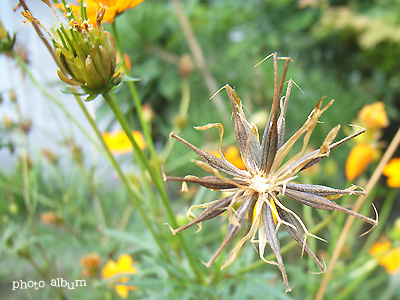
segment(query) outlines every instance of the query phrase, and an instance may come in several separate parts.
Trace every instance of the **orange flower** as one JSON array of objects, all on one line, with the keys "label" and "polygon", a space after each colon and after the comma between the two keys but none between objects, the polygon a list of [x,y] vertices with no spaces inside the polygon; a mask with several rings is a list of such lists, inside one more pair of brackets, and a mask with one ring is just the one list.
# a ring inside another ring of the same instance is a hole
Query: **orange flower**
[{"label": "orange flower", "polygon": [[[100,9],[100,6],[103,5],[107,7],[107,11],[104,17],[103,22],[113,23],[115,17],[123,12],[128,9],[133,8],[139,4],[144,0],[85,0],[86,5],[87,3],[86,11],[89,23],[96,27],[96,17],[97,13]],[[73,12],[75,16],[80,16],[80,4],[73,4],[70,5]]]},{"label": "orange flower", "polygon": [[100,255],[97,253],[89,253],[81,258],[81,264],[83,268],[82,273],[83,277],[90,276],[94,276],[97,274],[101,261]]},{"label": "orange flower", "polygon": [[61,217],[53,212],[52,211],[48,211],[48,212],[43,213],[40,215],[40,219],[41,223],[42,223],[46,225],[57,225],[61,223]]},{"label": "orange flower", "polygon": [[[238,168],[243,170],[244,168],[245,170],[245,166],[242,159],[241,158],[238,148],[234,146],[228,146],[226,150],[224,153],[226,159]],[[212,154],[217,157],[220,158],[220,156],[218,150],[212,150],[208,152],[211,154]]]},{"label": "orange flower", "polygon": [[400,247],[396,247],[391,249],[392,244],[389,240],[385,242],[377,242],[370,248],[369,252],[374,258],[378,259],[380,265],[384,267],[387,273],[391,274],[395,274],[400,272]]},{"label": "orange flower", "polygon": [[[131,256],[127,254],[122,254],[117,261],[109,260],[103,268],[102,271],[102,275],[103,279],[111,278],[118,275],[129,274],[137,274],[137,269],[132,265],[133,263]],[[137,286],[131,286],[119,284],[117,283],[125,283],[129,280],[129,276],[123,276],[111,282],[116,291],[121,298],[127,298],[129,291],[132,290],[132,291],[137,290]]]},{"label": "orange flower", "polygon": [[365,105],[362,109],[358,114],[358,117],[363,126],[364,126],[371,129],[372,128],[383,128],[388,127],[389,123],[383,102],[377,102],[370,105]]},{"label": "orange flower", "polygon": [[[113,154],[123,154],[131,152],[134,149],[128,137],[123,130],[120,130],[114,133],[106,132],[103,133],[103,138],[108,147]],[[133,138],[136,142],[141,150],[142,150],[146,147],[146,143],[141,132],[136,131],[132,131]]]},{"label": "orange flower", "polygon": [[346,176],[349,180],[353,180],[362,173],[372,160],[375,152],[374,148],[370,145],[363,143],[359,143],[352,149],[347,159],[345,169]]},{"label": "orange flower", "polygon": [[387,185],[390,187],[394,188],[396,187],[400,187],[400,158],[394,158],[389,161],[389,162],[385,167],[383,171],[383,174],[388,177],[387,181]]}]

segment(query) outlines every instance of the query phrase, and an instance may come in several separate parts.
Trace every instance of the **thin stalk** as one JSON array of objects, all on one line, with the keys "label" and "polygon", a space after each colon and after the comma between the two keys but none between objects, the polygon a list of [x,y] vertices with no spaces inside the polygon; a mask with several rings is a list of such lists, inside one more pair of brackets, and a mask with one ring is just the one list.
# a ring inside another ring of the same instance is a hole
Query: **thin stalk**
[{"label": "thin stalk", "polygon": [[[314,219],[312,214],[313,210],[310,206],[303,205],[303,213],[305,224],[307,224],[307,227],[314,228],[315,224]],[[308,270],[312,270],[315,265],[314,261],[310,255],[307,255],[307,266]],[[316,240],[314,239],[308,239],[307,242],[311,250],[315,252],[316,244]],[[313,285],[307,285],[308,294],[311,294],[313,289]]]},{"label": "thin stalk", "polygon": [[185,78],[182,78],[182,98],[179,110],[179,115],[182,117],[186,115],[187,113],[190,101],[190,87],[189,82],[187,77],[183,77]]},{"label": "thin stalk", "polygon": [[[133,137],[131,131],[127,122],[119,106],[115,104],[110,95],[107,93],[102,95],[105,100],[110,107],[125,133],[126,133],[132,144],[134,149],[135,154],[139,157],[140,161],[144,164],[151,177],[153,180],[156,187],[160,194],[162,202],[166,210],[167,216],[171,226],[175,228],[178,227],[177,222],[174,215],[171,207],[168,200],[165,189],[163,181],[161,175],[155,174],[143,152],[139,147]],[[199,281],[202,282],[202,274],[199,270],[196,263],[194,258],[187,244],[187,243],[182,235],[177,235],[181,245],[189,261],[189,263]]]},{"label": "thin stalk", "polygon": [[[36,262],[29,253],[25,254],[20,254],[22,257],[29,261],[33,268],[44,278],[48,281],[50,282],[51,278],[50,277]],[[63,294],[62,289],[56,289],[56,293],[60,298],[61,300],[65,300],[67,299],[65,295]]]},{"label": "thin stalk", "polygon": [[[185,78],[182,78],[182,94],[181,101],[179,109],[178,118],[185,118],[187,114],[190,102],[190,87],[189,82],[187,77],[183,77]],[[175,140],[171,141],[170,140],[170,144],[167,143],[161,151],[160,156],[162,161],[164,162],[170,154],[172,150],[173,143],[175,143]],[[175,121],[173,127],[172,131],[176,131],[180,129],[178,127]],[[181,158],[180,157],[179,161],[183,162],[185,161]],[[174,166],[176,165],[174,164],[170,164]]]},{"label": "thin stalk", "polygon": [[[31,22],[37,34],[44,44],[51,55],[53,59],[57,65],[63,73],[67,74],[67,73],[64,68],[59,62],[56,56],[55,52],[53,48],[48,41],[44,36],[41,30],[38,25],[34,22]],[[29,10],[24,0],[19,0],[19,2],[26,12],[30,11]],[[15,51],[13,50],[12,50],[13,52]]]},{"label": "thin stalk", "polygon": [[[151,188],[149,180],[145,173],[144,167],[142,163],[142,162],[138,156],[139,155],[134,155],[134,158],[138,165],[140,169],[140,173],[144,176],[142,176],[143,183],[147,192],[148,197],[150,197],[152,204],[153,202],[153,207],[156,208],[157,207],[156,202],[155,196]],[[111,95],[112,99],[117,106],[118,108],[119,106],[118,100],[114,93],[109,94]]]},{"label": "thin stalk", "polygon": [[97,149],[101,152],[103,152],[96,142],[87,131],[77,120],[72,114],[68,112],[60,101],[59,101],[50,93],[47,90],[43,85],[39,83],[27,67],[26,65],[16,52],[13,49],[12,54],[14,59],[15,58],[18,63],[28,76],[32,82],[44,96],[45,96],[54,104],[60,108],[62,112],[66,115],[68,119],[72,121],[79,129]]},{"label": "thin stalk", "polygon": [[[211,96],[217,91],[218,87],[215,80],[206,63],[205,57],[187,16],[181,2],[178,0],[172,0],[171,2],[173,3],[179,23],[186,39],[189,47],[191,51],[194,58],[195,63],[201,74],[203,78],[208,90]],[[217,94],[214,99],[218,111],[223,118],[228,121],[226,111],[226,107],[223,102],[221,97]]]},{"label": "thin stalk", "polygon": [[[366,278],[373,272],[378,265],[378,262],[375,260],[371,260],[353,272],[354,273],[356,273],[356,276],[349,276],[347,283],[344,288],[337,297],[333,299],[336,300],[350,299],[354,297],[350,297],[351,293],[355,291],[356,289],[360,287],[361,284],[365,282]],[[337,291],[335,291],[336,295]]]},{"label": "thin stalk", "polygon": [[143,220],[150,231],[152,235],[159,247],[165,259],[170,263],[170,258],[167,251],[164,246],[160,238],[154,229],[149,218],[148,217],[146,212],[143,208],[139,198],[142,202],[146,201],[139,190],[132,184],[129,181],[125,175],[122,171],[118,163],[107,146],[97,125],[90,115],[83,103],[81,99],[77,96],[74,96],[77,102],[93,129],[112,165],[115,169],[120,177],[122,182],[126,188],[129,194],[130,198],[142,217]]},{"label": "thin stalk", "polygon": [[[319,289],[316,296],[315,300],[322,300],[324,296],[327,287],[335,266],[339,258],[352,225],[355,219],[353,216],[349,216],[346,222],[342,232],[336,245],[336,247],[330,260],[328,265],[328,269],[326,274],[322,281]],[[390,159],[394,153],[400,143],[400,130],[399,128],[396,134],[386,151],[373,174],[367,184],[365,189],[368,193],[371,191],[378,181],[382,173],[383,169]],[[367,198],[366,196],[360,196],[356,202],[354,206],[353,211],[358,212],[363,204]]]},{"label": "thin stalk", "polygon": [[[153,164],[156,171],[157,175],[161,176],[158,160],[153,141],[148,125],[146,121],[143,116],[142,105],[137,92],[134,82],[128,81],[127,83],[135,105],[137,115],[146,140],[152,161]],[[112,29],[117,48],[120,54],[121,59],[124,54],[121,47],[119,38],[115,23],[115,21],[112,25]],[[124,61],[122,65],[124,69],[124,72],[128,74],[129,71]]]}]

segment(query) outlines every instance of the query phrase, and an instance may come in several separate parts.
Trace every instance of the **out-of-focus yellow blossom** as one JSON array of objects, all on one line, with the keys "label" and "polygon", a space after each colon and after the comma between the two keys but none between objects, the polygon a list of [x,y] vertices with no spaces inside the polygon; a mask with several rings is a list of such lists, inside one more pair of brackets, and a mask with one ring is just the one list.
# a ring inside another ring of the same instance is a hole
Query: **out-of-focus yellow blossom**
[{"label": "out-of-focus yellow blossom", "polygon": [[[118,276],[126,274],[126,275],[137,274],[137,269],[133,266],[133,262],[131,256],[127,254],[122,254],[117,261],[109,260],[103,268],[102,271],[102,275],[103,279],[108,279],[118,275]],[[128,294],[130,290],[132,291],[137,290],[137,286],[130,286],[117,283],[125,283],[129,280],[129,276],[123,276],[111,282],[119,296],[124,299],[127,298]]]},{"label": "out-of-focus yellow blossom", "polygon": [[60,224],[62,219],[61,218],[60,216],[51,211],[47,211],[49,212],[42,213],[40,216],[40,220],[42,224],[47,225],[52,225],[54,226]]},{"label": "out-of-focus yellow blossom", "polygon": [[361,122],[362,126],[364,126],[368,129],[377,128],[384,128],[388,126],[389,125],[389,121],[386,113],[384,103],[382,102],[377,102],[369,105],[365,105],[362,109],[358,114],[359,121]]},{"label": "out-of-focus yellow blossom", "polygon": [[[113,133],[109,132],[103,132],[103,138],[107,146],[113,154],[123,154],[131,152],[134,149],[127,135],[122,129]],[[142,150],[146,147],[146,143],[141,132],[136,131],[132,131],[133,138],[136,142],[141,150]]]},{"label": "out-of-focus yellow blossom", "polygon": [[387,181],[387,185],[390,187],[394,188],[396,187],[400,187],[400,158],[394,158],[389,161],[389,162],[385,167],[383,171],[383,174],[388,177]]},{"label": "out-of-focus yellow blossom", "polygon": [[[226,159],[238,168],[243,170],[244,168],[245,170],[245,166],[239,152],[238,148],[234,146],[228,146],[226,150],[224,153]],[[210,150],[209,153],[219,158],[221,158],[219,154],[218,150]]]},{"label": "out-of-focus yellow blossom", "polygon": [[377,242],[371,247],[369,251],[370,255],[377,259],[378,259],[380,265],[384,267],[387,273],[391,274],[395,274],[400,272],[400,247],[392,248],[392,244],[389,240],[384,242]]},{"label": "out-of-focus yellow blossom", "polygon": [[372,160],[374,156],[375,150],[370,144],[360,143],[354,146],[349,155],[346,162],[345,170],[346,176],[349,180],[353,180],[363,172],[365,168],[369,165]]},{"label": "out-of-focus yellow blossom", "polygon": [[362,127],[366,128],[366,137],[361,135],[355,138],[355,141],[362,143],[368,142],[376,146],[377,142],[380,138],[382,133],[382,129],[389,125],[389,120],[386,113],[384,103],[382,102],[376,102],[370,105],[366,105],[358,112],[358,117],[355,123]]},{"label": "out-of-focus yellow blossom", "polygon": [[98,272],[101,261],[100,255],[97,253],[89,253],[81,258],[81,264],[83,268],[82,271],[82,276],[84,277],[91,276],[95,276]]},{"label": "out-of-focus yellow blossom", "polygon": [[[86,6],[86,13],[90,24],[96,27],[96,14],[100,9],[101,5],[105,6],[108,8],[103,20],[103,22],[113,23],[116,16],[128,9],[134,8],[144,0],[85,0]],[[75,15],[80,16],[80,4],[71,4],[70,6],[72,10]],[[79,2],[80,1],[74,1]]]}]

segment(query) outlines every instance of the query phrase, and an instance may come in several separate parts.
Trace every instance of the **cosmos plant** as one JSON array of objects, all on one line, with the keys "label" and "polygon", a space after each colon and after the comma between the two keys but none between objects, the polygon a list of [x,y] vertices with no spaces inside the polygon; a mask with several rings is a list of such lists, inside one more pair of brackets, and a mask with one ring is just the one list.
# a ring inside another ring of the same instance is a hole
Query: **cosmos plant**
[{"label": "cosmos plant", "polygon": [[[201,222],[211,219],[227,211],[229,223],[224,241],[215,253],[205,265],[209,267],[240,230],[246,219],[251,222],[250,229],[234,247],[223,266],[223,268],[232,262],[245,242],[249,240],[253,243],[258,243],[259,257],[267,263],[277,265],[281,271],[286,290],[291,291],[280,250],[280,243],[277,232],[281,225],[297,243],[311,256],[322,272],[327,270],[307,244],[307,236],[317,237],[310,233],[299,216],[284,205],[285,201],[295,200],[300,203],[317,209],[339,211],[358,218],[376,226],[378,221],[343,207],[333,201],[345,195],[367,195],[355,185],[343,190],[312,184],[302,184],[295,181],[298,173],[309,168],[328,156],[331,150],[365,131],[365,129],[351,135],[337,142],[333,142],[340,128],[340,124],[333,128],[327,135],[320,148],[307,154],[304,153],[311,135],[320,117],[332,104],[333,99],[323,107],[322,103],[324,99],[319,100],[301,128],[285,142],[285,117],[293,81],[289,79],[285,96],[281,96],[287,70],[290,62],[289,58],[278,58],[275,52],[268,57],[272,56],[274,61],[274,93],[271,112],[260,144],[257,126],[247,121],[242,104],[234,89],[227,85],[222,88],[226,90],[232,107],[236,140],[246,170],[240,170],[226,159],[222,147],[224,128],[220,122],[194,128],[200,130],[215,128],[219,131],[219,153],[221,158],[199,149],[175,133],[171,133],[171,137],[175,138],[196,153],[200,159],[196,164],[212,175],[199,178],[190,175],[183,178],[166,176],[164,181],[181,181],[183,190],[187,189],[187,183],[195,183],[213,190],[231,192],[228,196],[218,200],[190,207],[187,214],[191,221],[178,229],[171,229],[174,235],[196,224],[201,228]],[[286,157],[289,151],[303,135],[302,150],[291,158]],[[276,261],[269,261],[264,258],[265,248],[268,243],[276,257]],[[278,76],[278,59],[286,61],[280,81]],[[197,218],[193,213],[195,208],[205,208]],[[281,200],[280,195],[290,198]]]}]

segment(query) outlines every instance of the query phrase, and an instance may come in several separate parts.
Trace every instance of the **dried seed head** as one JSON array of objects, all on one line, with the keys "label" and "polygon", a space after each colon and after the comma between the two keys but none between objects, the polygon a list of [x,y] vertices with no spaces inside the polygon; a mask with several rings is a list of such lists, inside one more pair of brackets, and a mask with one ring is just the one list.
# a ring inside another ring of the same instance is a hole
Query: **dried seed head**
[{"label": "dried seed head", "polygon": [[[250,229],[232,250],[222,268],[232,262],[245,242],[249,240],[254,243],[258,243],[260,257],[263,261],[279,266],[287,292],[291,290],[280,251],[280,244],[277,233],[281,225],[289,234],[313,259],[323,273],[327,270],[307,245],[307,237],[311,236],[323,240],[311,234],[297,214],[283,205],[278,195],[284,195],[302,204],[318,209],[339,211],[357,217],[375,226],[379,221],[364,216],[341,206],[333,201],[345,195],[365,195],[365,191],[358,191],[355,186],[343,190],[317,185],[293,182],[299,172],[307,169],[329,155],[330,151],[350,139],[364,132],[363,130],[334,143],[333,142],[341,126],[334,127],[328,134],[318,150],[305,154],[310,137],[317,124],[320,117],[333,102],[333,100],[323,107],[323,98],[318,102],[302,127],[291,137],[285,141],[285,117],[291,88],[294,82],[289,79],[285,97],[281,96],[285,76],[291,59],[284,57],[285,63],[281,81],[278,76],[277,53],[269,55],[274,59],[274,94],[271,112],[260,144],[257,127],[246,120],[242,103],[235,90],[228,85],[221,88],[226,90],[232,107],[236,140],[246,170],[240,170],[227,160],[223,151],[222,140],[224,129],[221,123],[214,123],[194,128],[198,130],[218,129],[219,135],[218,157],[199,149],[175,133],[169,135],[185,145],[197,154],[201,161],[193,161],[212,175],[201,178],[189,176],[183,178],[166,176],[164,181],[178,181],[189,183],[195,183],[214,190],[222,190],[232,192],[227,197],[197,206],[192,206],[187,213],[191,221],[185,225],[172,231],[176,234],[194,225],[215,217],[227,210],[229,222],[225,238],[220,247],[205,265],[209,267],[227,245],[238,233],[248,215],[253,216]],[[276,261],[267,261],[264,256],[267,242],[276,257]],[[293,146],[302,141],[301,151],[289,159],[287,155]],[[197,218],[193,214],[193,210],[198,207],[205,208]],[[234,206],[239,206],[235,211]]]}]

